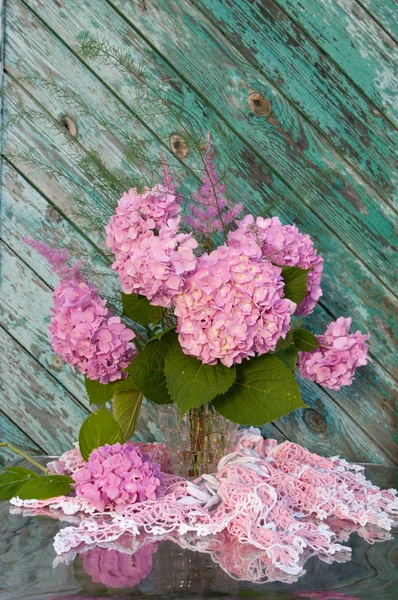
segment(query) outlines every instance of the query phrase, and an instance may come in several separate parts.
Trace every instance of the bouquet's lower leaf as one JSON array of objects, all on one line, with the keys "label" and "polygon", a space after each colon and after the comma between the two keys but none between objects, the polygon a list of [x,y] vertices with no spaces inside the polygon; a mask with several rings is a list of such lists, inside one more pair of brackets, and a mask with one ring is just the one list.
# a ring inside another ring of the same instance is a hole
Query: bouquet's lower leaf
[{"label": "bouquet's lower leaf", "polygon": [[113,411],[113,415],[121,430],[123,442],[129,440],[134,434],[139,417],[142,401],[142,394],[138,389],[134,388],[130,390],[117,392],[114,397],[112,405]]},{"label": "bouquet's lower leaf", "polygon": [[297,360],[298,356],[298,351],[296,347],[292,345],[279,352],[275,352],[275,356],[285,363],[285,364],[294,375],[296,371]]},{"label": "bouquet's lower leaf", "polygon": [[282,269],[282,276],[285,282],[284,293],[285,297],[299,305],[305,297],[307,290],[307,282],[310,269],[305,270],[294,266],[284,266]]},{"label": "bouquet's lower leaf", "polygon": [[18,490],[27,482],[31,479],[37,478],[38,476],[34,471],[20,467],[7,467],[4,473],[0,473],[0,499],[10,499],[17,495]]},{"label": "bouquet's lower leaf", "polygon": [[128,294],[122,293],[123,315],[129,318],[133,321],[137,323],[145,326],[158,323],[162,317],[163,311],[162,307],[158,306],[152,306],[147,298],[143,296],[135,294]]},{"label": "bouquet's lower leaf", "polygon": [[34,499],[43,500],[68,494],[71,491],[74,480],[68,476],[58,475],[50,475],[41,477],[33,478],[23,484],[18,491],[18,497],[24,500]]},{"label": "bouquet's lower leaf", "polygon": [[122,443],[122,434],[119,426],[112,414],[104,407],[98,411],[90,415],[84,422],[79,433],[79,445],[80,451],[85,461],[87,461],[92,451],[97,448],[106,444]]},{"label": "bouquet's lower leaf", "polygon": [[295,345],[298,350],[303,351],[310,352],[314,350],[319,347],[319,341],[315,335],[309,330],[300,328],[294,330],[293,335],[293,340]]},{"label": "bouquet's lower leaf", "polygon": [[106,384],[101,384],[100,382],[92,380],[85,376],[85,388],[91,404],[99,405],[104,404],[112,399],[115,393],[121,385],[126,380],[121,380],[113,382]]},{"label": "bouquet's lower leaf", "polygon": [[173,345],[178,343],[177,335],[173,332],[169,332],[159,340],[148,343],[131,364],[127,370],[135,385],[142,393],[144,397],[158,404],[172,403],[167,389],[165,374],[164,375],[165,359],[168,352]]},{"label": "bouquet's lower leaf", "polygon": [[294,375],[284,363],[274,355],[267,354],[247,361],[243,361],[241,365],[237,365],[236,371],[236,381],[226,393],[216,398],[212,401],[216,409],[227,418],[234,422],[244,425],[260,426],[271,421],[279,418],[292,411],[305,405],[302,401],[297,383]]},{"label": "bouquet's lower leaf", "polygon": [[172,399],[179,408],[182,415],[191,408],[198,407],[225,392],[230,388],[235,380],[236,374],[236,370],[234,366],[229,368],[219,363],[213,366],[204,364],[199,360],[184,353],[179,344],[175,344],[169,351],[165,360],[165,373],[168,389]]}]

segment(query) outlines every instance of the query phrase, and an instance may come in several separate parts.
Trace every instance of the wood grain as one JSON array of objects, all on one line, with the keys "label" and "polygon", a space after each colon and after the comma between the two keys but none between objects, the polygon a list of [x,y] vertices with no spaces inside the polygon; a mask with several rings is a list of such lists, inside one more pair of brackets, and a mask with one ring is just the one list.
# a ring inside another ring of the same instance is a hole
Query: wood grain
[{"label": "wood grain", "polygon": [[353,82],[381,112],[397,125],[398,121],[398,48],[396,44],[372,18],[372,17],[353,0],[302,0],[298,3],[294,0],[276,0],[277,4],[284,9],[293,20],[308,33],[317,44],[350,78]]},{"label": "wood grain", "polygon": [[359,4],[364,8],[365,8],[375,21],[379,23],[392,37],[398,43],[398,21],[397,17],[398,9],[398,4],[397,0],[360,0]]},{"label": "wood grain", "polygon": [[[205,23],[200,23],[201,13],[185,14],[183,9],[175,15],[166,13],[160,3],[152,16],[150,9],[136,15],[134,4],[123,4],[126,14],[162,53],[172,59],[179,72],[172,69],[142,40],[137,33],[103,4],[94,19],[89,3],[83,2],[75,6],[69,1],[62,4],[62,21],[56,8],[43,7],[45,3],[32,0],[30,4],[38,13],[71,47],[75,48],[84,23],[93,36],[106,29],[106,39],[129,52],[138,64],[144,64],[155,84],[169,91],[171,100],[178,105],[181,101],[180,85],[169,86],[167,80],[184,75],[197,90],[207,90],[206,98],[197,97],[190,88],[184,105],[187,119],[198,124],[198,131],[214,130],[219,124],[221,114],[240,137],[244,145],[237,144],[235,153],[241,160],[247,173],[244,197],[251,201],[247,186],[257,170],[246,156],[259,155],[259,166],[263,181],[276,180],[271,171],[276,171],[287,185],[282,186],[278,183],[275,196],[283,202],[294,190],[296,197],[293,205],[297,213],[303,204],[319,217],[324,227],[333,229],[334,235],[338,232],[340,240],[354,251],[361,246],[361,260],[394,291],[397,281],[391,265],[393,261],[394,212],[380,200],[375,201],[375,195],[318,135],[268,82],[262,82],[257,87],[271,102],[273,114],[265,118],[254,116],[247,108],[248,88],[256,88],[258,73],[228,44],[222,46],[219,34]],[[15,8],[9,35],[12,41],[14,23],[18,33],[10,50],[18,52],[31,46],[41,29],[21,7]],[[120,85],[120,74],[105,65],[89,65],[128,105],[134,107],[134,81],[129,81],[129,85]],[[168,139],[176,124],[170,118],[141,114],[141,118],[163,139]],[[52,53],[41,52],[39,64],[42,70],[49,73],[53,72]],[[215,63],[227,64],[222,78],[213,70],[202,66]],[[19,70],[28,68],[30,52],[26,51],[26,57],[19,57]],[[196,35],[205,37],[198,52],[194,52]],[[268,199],[264,195],[257,201],[263,208]],[[392,177],[393,158],[388,167],[389,177]],[[207,102],[216,110],[214,115],[208,110]],[[10,65],[14,66],[14,57],[9,53]],[[237,164],[235,173],[241,174]],[[395,145],[391,139],[391,152]]]},{"label": "wood grain", "polygon": [[[331,168],[319,158],[324,153],[318,147],[317,158],[312,158],[311,143],[322,143],[314,130],[306,135],[304,122],[285,99],[289,100],[341,153],[352,166],[386,198],[392,200],[395,192],[391,176],[391,166],[397,163],[397,154],[394,145],[394,131],[382,116],[375,111],[324,55],[317,50],[276,5],[269,0],[265,2],[225,2],[222,7],[216,3],[209,3],[205,11],[200,12],[187,1],[163,0],[148,4],[145,11],[137,10],[138,1],[112,0],[112,5],[116,6],[129,20],[174,66],[198,90],[206,90],[206,96],[235,129],[268,158],[270,139],[276,147],[278,137],[271,134],[281,125],[283,132],[282,137],[290,146],[290,134],[297,143],[296,152],[299,159],[301,149],[304,155],[301,170],[305,165],[307,170],[306,189],[311,185],[308,177],[312,170],[319,186],[323,176],[330,183],[326,174]],[[271,104],[272,111],[267,120],[252,119],[248,124],[240,112],[248,87],[262,93]],[[209,17],[225,24],[222,37],[211,24]],[[207,67],[215,64],[221,66],[221,70]],[[255,69],[249,61],[256,61]],[[382,149],[388,147],[388,156]],[[283,176],[288,180],[287,171]]]},{"label": "wood grain", "polygon": [[[107,275],[106,259],[97,249],[104,250],[104,230],[87,231],[82,225],[71,195],[74,187],[68,179],[59,182],[18,163],[13,166],[9,151],[33,150],[66,173],[87,190],[87,213],[97,215],[106,224],[116,200],[95,190],[69,152],[74,138],[82,155],[94,147],[111,168],[136,176],[123,159],[123,142],[114,130],[99,126],[99,122],[130,118],[132,136],[138,141],[152,135],[155,149],[161,144],[190,194],[197,186],[198,161],[190,151],[180,164],[168,150],[168,141],[177,124],[167,115],[148,115],[136,107],[137,81],[125,81],[106,65],[86,64],[74,54],[77,36],[88,30],[131,52],[136,62],[143,62],[153,82],[178,105],[186,87],[186,116],[200,133],[210,129],[218,158],[225,161],[226,151],[220,131],[233,136],[235,149],[228,186],[232,199],[244,199],[246,210],[259,214],[279,214],[285,222],[295,221],[303,231],[308,231],[326,258],[324,298],[309,321],[318,333],[332,317],[354,313],[354,325],[372,332],[373,363],[360,371],[354,385],[335,394],[304,381],[302,391],[311,409],[300,411],[263,430],[266,435],[299,442],[322,454],[341,453],[348,459],[391,463],[395,457],[393,408],[396,389],[390,375],[395,363],[393,352],[396,333],[394,318],[394,287],[394,213],[381,196],[393,203],[392,187],[386,188],[378,175],[394,175],[392,155],[384,152],[389,124],[376,112],[342,73],[349,65],[340,64],[325,77],[323,68],[303,89],[302,106],[296,103],[293,83],[285,88],[270,75],[282,58],[269,55],[268,72],[262,64],[271,50],[256,45],[256,64],[245,54],[248,34],[228,42],[190,2],[146,2],[145,12],[135,3],[96,1],[94,11],[92,2],[33,0],[22,3],[10,0],[7,13],[7,71],[17,77],[35,74],[51,77],[89,102],[91,114],[77,114],[70,105],[41,86],[23,81],[7,92],[5,103],[9,115],[18,104],[44,112],[57,123],[65,123],[65,114],[77,127],[77,137],[59,136],[36,120],[22,123],[8,132],[5,152],[8,160],[4,170],[3,234],[9,255],[4,295],[8,329],[22,357],[14,368],[15,381],[8,381],[16,403],[20,393],[18,385],[33,368],[25,364],[32,360],[41,386],[48,377],[63,393],[55,398],[55,414],[65,426],[64,442],[74,440],[73,416],[59,412],[63,402],[71,413],[87,402],[74,372],[57,372],[50,361],[52,355],[46,333],[51,291],[56,282],[48,267],[21,243],[22,236],[27,234],[57,245],[63,241],[72,249],[72,257],[94,256],[94,280],[112,301],[119,289],[115,278]],[[360,116],[368,123],[359,144],[351,125],[325,134],[326,124],[336,120],[336,108],[354,97],[364,102],[351,107],[349,115]],[[251,86],[271,100],[271,115],[257,117],[248,111],[247,98]],[[139,435],[150,440],[159,435],[152,406],[145,414]],[[286,49],[287,62],[295,60],[294,78],[307,77],[302,53],[293,47]],[[305,52],[317,52],[327,42],[309,31],[300,38]],[[320,95],[309,96],[309,87],[323,83],[328,91],[332,81],[340,84],[323,106]],[[282,25],[293,39],[299,29],[278,9],[285,18],[274,25],[275,31]],[[48,416],[44,412],[30,424],[39,436]],[[334,63],[323,56],[320,67]],[[30,436],[28,423],[18,425]],[[269,48],[278,49],[275,34]],[[359,158],[349,144],[362,150]],[[331,105],[340,92],[339,104]],[[344,27],[339,34],[344,44]],[[29,398],[22,401],[29,410]],[[12,296],[18,297],[13,310]]]},{"label": "wood grain", "polygon": [[35,443],[39,443],[46,454],[59,454],[70,448],[71,439],[77,439],[81,424],[87,413],[79,403],[30,355],[1,328],[0,336],[3,353],[3,363],[7,373],[7,378],[5,382],[5,392],[2,398],[0,408],[10,418],[16,421],[23,430]]},{"label": "wood grain", "polygon": [[[8,417],[0,410],[0,441],[15,445],[26,453],[39,455],[44,454],[44,450],[35,443]],[[0,465],[5,464],[11,461],[14,461],[18,458],[15,453],[7,448],[3,447],[0,450]]]},{"label": "wood grain", "polygon": [[[242,143],[235,145],[235,155],[228,184],[233,199],[244,198],[247,209],[256,214],[271,213],[278,214],[288,222],[294,221],[313,236],[321,252],[327,256],[324,284],[326,307],[333,315],[348,313],[353,305],[358,306],[358,295],[363,297],[363,306],[357,310],[356,326],[367,328],[373,319],[377,321],[373,334],[385,350],[386,341],[391,340],[391,350],[395,347],[394,299],[358,262],[357,258],[348,253],[341,241],[318,219],[306,205],[268,171],[264,169],[264,165]],[[111,165],[120,166],[120,153],[116,142],[112,147],[108,133],[96,132],[95,116],[100,118],[109,105],[111,111],[104,116],[112,120],[112,110],[117,118],[127,118],[127,115],[103,87],[90,76],[73,57],[45,31],[37,20],[32,20],[26,12],[13,14],[15,23],[22,22],[15,30],[11,26],[9,57],[11,68],[20,75],[27,72],[33,73],[34,65],[39,65],[42,71],[52,72],[59,82],[82,93],[89,87],[92,106],[93,116],[85,115],[79,118],[80,142],[87,147],[95,147]],[[385,214],[382,220],[388,225],[383,235],[379,232],[375,235],[374,224],[378,222],[380,207],[372,200],[372,211],[366,218],[373,231],[372,235],[368,234],[366,246],[357,238],[357,247],[366,248],[375,260],[375,248],[368,247],[370,242],[377,245],[380,260],[377,265],[386,272],[388,254],[393,262],[393,216]],[[122,44],[127,35],[128,28],[119,29],[119,23],[109,16],[96,24],[98,28],[107,26],[108,38],[113,42]],[[67,105],[61,107],[52,96],[37,85],[31,91],[56,118],[60,111],[67,111]],[[216,126],[217,120],[205,106],[195,103],[196,111],[187,109],[187,114],[199,120],[198,129],[203,131],[207,124]],[[114,88],[118,85],[116,73],[99,65],[95,70],[105,78],[108,85]],[[159,130],[167,139],[170,131],[170,122],[164,118],[156,121]],[[131,94],[131,85],[121,87],[119,93],[126,104]],[[344,229],[343,221],[333,207],[334,221],[339,220],[339,228]],[[215,142],[222,161],[225,157],[221,141],[218,147],[216,133]],[[76,23],[76,29],[69,34],[78,32],[81,27],[78,20],[68,19],[68,23]],[[384,319],[379,319],[380,305],[385,306]],[[136,134],[138,139],[146,134],[137,128]],[[26,51],[28,39],[38,40],[36,44],[31,43]],[[358,226],[358,237],[361,231],[356,220],[350,225]],[[137,56],[137,63],[145,58],[143,54]],[[198,165],[187,161],[189,166],[197,169]],[[344,239],[349,239],[349,233],[345,231]],[[390,277],[395,270],[391,266]],[[392,351],[386,360],[393,356]],[[346,290],[342,296],[341,289]],[[112,27],[118,30],[113,33]]]},{"label": "wood grain", "polygon": [[[367,424],[374,415],[374,412],[381,403],[388,406],[389,402],[392,402],[392,397],[391,393],[386,394],[382,393],[380,400],[375,400],[375,405],[373,406],[373,402],[366,406],[371,411],[371,415],[364,415],[362,397],[358,398],[358,413],[365,422]],[[388,420],[382,422],[383,434],[376,437],[377,440],[381,440],[381,444],[391,445],[391,440],[385,434],[385,423],[391,422],[392,417],[392,411],[390,413],[387,408],[387,414]],[[28,134],[28,132],[20,127],[17,133],[10,132],[9,141],[14,140],[14,136],[17,135],[21,137],[21,142],[26,143],[26,141],[33,133]],[[341,404],[344,404],[343,396],[347,397],[348,401],[351,401],[349,391],[345,390],[339,395]],[[60,158],[53,154],[51,159],[56,162],[67,163],[67,157]],[[42,131],[39,135],[40,141],[40,146],[42,146],[44,133]],[[302,432],[300,435],[304,434],[307,424],[302,424]],[[44,157],[48,155],[51,150],[52,153],[53,149],[49,150],[44,152]],[[306,391],[308,398],[309,403],[311,398],[310,393]],[[370,380],[374,382],[375,378],[371,373]],[[43,185],[42,177],[41,176],[39,185]],[[54,193],[54,201],[58,197],[58,195]],[[98,145],[99,141],[99,137],[97,134],[96,139]],[[36,140],[37,132],[32,139]],[[351,410],[355,412],[353,407],[351,405]],[[326,394],[323,391],[323,394],[326,398]],[[384,382],[385,378],[380,378]],[[9,105],[12,105],[11,99]],[[312,391],[312,395],[314,396],[314,391]],[[53,187],[54,182],[51,182]]]}]

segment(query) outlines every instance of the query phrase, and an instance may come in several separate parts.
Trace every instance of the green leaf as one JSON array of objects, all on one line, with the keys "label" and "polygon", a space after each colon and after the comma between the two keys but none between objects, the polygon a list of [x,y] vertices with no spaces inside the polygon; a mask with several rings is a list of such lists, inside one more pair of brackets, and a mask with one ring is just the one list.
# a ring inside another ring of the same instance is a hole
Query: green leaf
[{"label": "green leaf", "polygon": [[288,347],[293,344],[293,331],[291,328],[287,333],[285,338],[280,338],[277,343],[275,350],[276,353],[284,350]]},{"label": "green leaf", "polygon": [[122,435],[118,424],[110,412],[104,407],[98,411],[93,413],[84,421],[79,433],[79,443],[80,451],[85,461],[87,461],[91,452],[95,449],[106,444],[114,444],[122,441]]},{"label": "green leaf", "polygon": [[319,347],[319,342],[317,338],[311,331],[304,329],[295,329],[293,335],[293,340],[295,345],[298,350],[303,351],[310,352],[315,349]]},{"label": "green leaf", "polygon": [[284,291],[285,297],[299,305],[305,296],[307,291],[307,281],[309,272],[311,269],[306,270],[295,267],[286,266],[282,268],[282,274],[285,284]]},{"label": "green leaf", "polygon": [[115,394],[112,405],[113,409],[113,415],[121,430],[123,442],[129,440],[134,434],[137,424],[140,412],[142,401],[142,394],[138,389],[134,388],[127,391],[120,391]]},{"label": "green leaf", "polygon": [[156,306],[152,306],[147,298],[143,296],[135,294],[122,294],[123,315],[129,318],[135,322],[144,326],[157,323],[162,317],[163,312],[162,307]]},{"label": "green leaf", "polygon": [[145,347],[138,355],[128,368],[127,370],[135,385],[142,393],[146,398],[158,404],[166,404],[172,402],[168,392],[164,370],[165,362],[165,358],[171,346],[178,343],[177,335],[173,332],[169,332],[163,336],[160,340],[149,343]]},{"label": "green leaf", "polygon": [[199,360],[193,357],[184,354],[179,344],[175,344],[169,351],[165,360],[165,373],[168,389],[173,401],[179,408],[182,415],[191,408],[198,407],[214,398],[218,395],[227,391],[235,381],[236,374],[236,370],[234,366],[229,368],[219,363],[213,366],[204,364]]},{"label": "green leaf", "polygon": [[285,364],[293,374],[295,374],[298,354],[298,351],[296,347],[292,345],[282,351],[275,353],[275,356],[284,362]]},{"label": "green leaf", "polygon": [[150,343],[154,341],[159,340],[167,333],[175,330],[175,327],[169,327],[169,328],[158,333],[151,337],[148,343]]},{"label": "green leaf", "polygon": [[24,500],[34,499],[41,500],[47,499],[68,494],[71,491],[74,481],[71,477],[60,475],[50,475],[41,477],[33,478],[26,482],[18,491],[18,497]]},{"label": "green leaf", "polygon": [[267,354],[262,356],[254,358],[249,361],[243,361],[241,365],[237,365],[236,381],[226,393],[213,400],[213,404],[220,413],[232,421],[244,425],[250,425],[259,426],[279,418],[297,408],[305,406],[302,401],[297,383],[294,376],[284,363],[274,355]]},{"label": "green leaf", "polygon": [[110,383],[106,384],[102,384],[97,381],[92,380],[85,376],[85,388],[91,404],[98,404],[96,405],[104,404],[112,399],[115,393],[119,388],[124,381],[117,381]]},{"label": "green leaf", "polygon": [[15,496],[23,484],[33,478],[37,478],[38,476],[34,471],[20,467],[7,467],[4,473],[0,473],[0,499],[9,499]]}]

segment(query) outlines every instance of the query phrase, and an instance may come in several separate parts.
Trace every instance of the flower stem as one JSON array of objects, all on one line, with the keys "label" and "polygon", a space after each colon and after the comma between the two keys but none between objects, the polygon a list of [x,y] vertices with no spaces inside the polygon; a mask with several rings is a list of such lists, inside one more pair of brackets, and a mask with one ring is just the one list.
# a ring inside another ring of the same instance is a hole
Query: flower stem
[{"label": "flower stem", "polygon": [[35,466],[42,471],[47,475],[51,475],[52,474],[48,469],[44,467],[38,462],[22,451],[12,445],[8,443],[0,443],[0,447],[5,447],[24,458],[33,465]]}]

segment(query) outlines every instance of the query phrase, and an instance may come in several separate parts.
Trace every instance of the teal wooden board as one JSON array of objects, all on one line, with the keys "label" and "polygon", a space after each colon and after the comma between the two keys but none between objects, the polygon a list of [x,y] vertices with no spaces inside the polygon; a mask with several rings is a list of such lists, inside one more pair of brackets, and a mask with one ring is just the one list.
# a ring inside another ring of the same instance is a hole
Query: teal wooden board
[{"label": "teal wooden board", "polygon": [[[396,341],[395,336],[394,299],[376,279],[349,253],[335,233],[329,230],[295,194],[280,181],[238,140],[235,147],[236,157],[232,164],[233,173],[228,184],[232,198],[245,198],[247,208],[255,213],[278,214],[288,222],[294,221],[313,235],[321,252],[328,256],[326,266],[324,288],[328,311],[335,315],[347,313],[347,307],[356,306],[356,326],[367,327],[370,319],[377,319],[378,325],[373,334],[384,350],[387,342],[391,349],[386,358],[390,367]],[[39,64],[42,71],[56,73],[57,81],[83,94],[89,87],[93,115],[79,117],[80,142],[84,145],[98,149],[100,145],[104,158],[113,165],[120,166],[120,155],[117,145],[110,145],[110,134],[97,132],[96,118],[109,117],[127,118],[129,113],[93,78],[61,43],[57,43],[39,21],[21,8],[10,15],[13,19],[9,31],[10,48],[9,57],[12,72],[21,75],[33,72],[30,64]],[[345,212],[338,213],[331,198],[329,219],[337,231],[344,229],[343,239],[348,240],[355,230],[356,247],[360,246],[364,253],[369,251],[369,265],[379,256],[378,267],[393,286],[393,215],[390,210],[381,215],[387,208],[374,202],[374,196],[369,196],[363,218],[370,230],[364,242],[362,227],[356,218],[349,219]],[[98,16],[92,31],[107,27],[107,39],[121,46],[129,31],[123,20],[118,20],[108,12],[102,19]],[[218,122],[216,117],[194,97],[191,111],[187,103],[187,113],[198,121],[198,129],[203,131],[210,124],[215,128]],[[120,89],[121,99],[128,103],[131,98],[132,85],[120,87],[117,73],[100,65],[94,69],[112,89]],[[67,105],[59,106],[53,96],[38,84],[31,92],[56,119],[59,114],[69,111]],[[81,29],[81,24],[68,13],[63,32],[72,46]],[[171,128],[168,120],[158,118],[155,123],[157,132],[167,139]],[[134,48],[134,55],[138,63],[145,60],[142,39],[137,39]],[[349,188],[346,193],[364,201],[363,190]],[[215,131],[215,146],[224,160],[224,148]],[[160,68],[150,74],[162,85]],[[137,125],[134,132],[140,140],[146,133]],[[379,308],[381,304],[386,307],[383,320],[379,320]],[[193,169],[199,166],[187,157],[187,165]],[[391,267],[386,269],[387,255],[391,255]],[[25,141],[22,135],[18,148],[22,151]],[[51,23],[54,28],[57,24],[56,12]],[[369,247],[369,241],[377,245],[377,251]],[[374,229],[377,222],[381,225],[375,236]],[[358,295],[363,295],[363,304],[358,304]],[[357,274],[357,283],[353,283],[353,272]],[[175,77],[176,73],[166,71],[168,76]],[[90,14],[83,16],[87,22]],[[47,10],[47,19],[52,15]],[[102,231],[98,238],[103,240]],[[341,294],[342,286],[346,292]]]},{"label": "teal wooden board", "polygon": [[[21,449],[27,453],[40,455],[46,452],[36,444],[1,411],[0,412],[0,423],[1,441],[11,444]],[[7,462],[15,460],[16,456],[14,452],[4,447],[0,447],[0,465],[6,464]]]},{"label": "teal wooden board", "polygon": [[398,4],[397,0],[361,0],[360,4],[364,7],[373,18],[398,42],[398,20],[397,16],[398,12]]},{"label": "teal wooden board", "polygon": [[[215,112],[231,112],[231,119],[245,145],[237,143],[236,156],[243,159],[236,166],[236,173],[240,175],[242,161],[246,170],[245,184],[233,197],[243,193],[249,208],[253,198],[259,211],[272,202],[279,212],[293,189],[297,198],[292,202],[296,215],[304,210],[303,203],[326,224],[333,223],[332,227],[353,250],[361,245],[361,259],[394,290],[396,283],[392,242],[394,234],[394,212],[376,197],[374,191],[362,183],[334,152],[272,87],[266,95],[276,101],[275,114],[281,126],[251,114],[247,107],[248,87],[240,87],[243,68],[254,77],[256,72],[248,65],[243,67],[241,58],[234,67],[234,55],[230,53],[224,58],[232,63],[230,69],[236,71],[234,76],[223,82],[215,71],[202,72],[202,66],[212,62],[210,40],[203,44],[203,57],[193,51],[196,31],[193,23],[190,28],[171,20],[167,36],[159,36],[160,42],[171,45],[160,48],[164,55],[172,56],[183,75],[197,83],[197,89],[208,89],[207,100],[212,100]],[[82,29],[82,22],[87,23],[88,30],[95,35],[106,28],[106,38],[116,45],[125,47],[139,63],[146,64],[157,85],[164,86],[164,77],[176,78],[179,74],[169,68],[128,25],[103,3],[94,18],[89,1],[76,4],[67,1],[59,13],[58,6],[39,11],[40,6],[34,5],[40,16],[73,48]],[[14,48],[19,57],[21,70],[28,67],[20,54],[25,49],[28,65],[35,33],[41,30],[38,22],[31,19],[22,6],[13,12],[9,36],[16,28]],[[205,118],[201,119],[200,98],[190,92],[185,102],[186,113],[198,124],[198,129],[204,132],[220,123],[217,113],[213,116],[206,105],[203,111]],[[121,87],[119,74],[105,65],[89,65],[129,105],[133,105],[133,82]],[[149,36],[166,28],[171,17],[155,14],[153,19],[145,12],[136,16],[145,35]],[[169,120],[155,115],[146,119],[148,125],[156,130],[161,138],[167,139],[175,127]],[[274,184],[269,200],[264,194],[252,196],[248,187],[256,175],[263,185],[271,177]],[[37,49],[41,54],[40,66],[46,72],[53,72],[53,52],[63,52],[57,46],[49,53],[41,53],[44,34]],[[250,140],[254,154],[261,152],[258,170],[253,155],[246,160]],[[271,173],[277,161],[279,175],[287,184],[283,185]],[[183,50],[178,40],[180,30],[186,45],[191,39],[191,46]],[[181,96],[172,89],[172,99],[179,103]],[[221,65],[224,59],[221,55],[216,62]],[[69,70],[69,78],[73,77],[74,70]],[[128,3],[124,10],[133,10]],[[206,82],[200,82],[205,75]],[[294,145],[297,152],[292,151]]]},{"label": "teal wooden board", "polygon": [[[224,38],[212,27],[210,19],[218,16],[212,3],[206,11],[200,12],[190,3],[173,0],[161,0],[141,11],[136,10],[138,2],[115,0],[111,3],[118,7],[136,28],[145,33],[146,38],[199,90],[206,90],[206,95],[233,127],[267,155],[269,151],[269,131],[277,128],[278,132],[289,145],[297,136],[296,155],[299,159],[301,149],[307,161],[305,167],[315,169],[318,189],[322,177],[317,169],[331,170],[321,159],[319,147],[316,158],[311,156],[310,138],[316,136],[316,132],[305,133],[306,128],[299,115],[285,99],[291,100],[300,112],[325,135],[366,180],[370,181],[380,193],[393,201],[395,189],[391,176],[391,166],[397,164],[398,157],[394,143],[395,131],[356,91],[327,60],[294,26],[276,6],[269,2],[270,11],[260,2],[266,14],[262,19],[262,12],[252,13],[253,2],[232,2],[222,10],[221,17],[228,26],[223,32]],[[262,93],[272,106],[265,127],[263,118],[261,125],[258,118],[248,123],[242,110],[248,89]],[[254,16],[268,34],[265,39],[256,38]],[[233,16],[239,11],[243,12],[241,22]],[[259,57],[254,69],[252,62],[258,50]],[[245,42],[254,38],[254,48]],[[389,161],[383,149],[388,147]],[[220,65],[210,70],[207,65]],[[293,161],[289,155],[290,170]],[[306,179],[307,190],[311,183]]]},{"label": "teal wooden board", "polygon": [[[351,79],[356,85],[373,103],[378,109],[397,125],[398,121],[398,47],[395,43],[361,6],[351,0],[303,0],[299,2],[292,0],[277,0],[277,2],[297,24],[316,40],[317,44]],[[396,17],[398,19],[398,5]]]},{"label": "teal wooden board", "polygon": [[[216,0],[214,14],[203,15],[207,1],[145,3],[98,0],[92,2],[33,0],[7,2],[6,45],[6,71],[14,78],[35,74],[55,78],[58,83],[79,94],[90,107],[90,114],[80,114],[46,87],[22,81],[6,92],[5,109],[10,115],[19,105],[45,113],[57,122],[67,113],[78,122],[78,151],[83,155],[93,147],[112,169],[122,169],[134,178],[135,168],[127,172],[117,131],[98,124],[131,118],[131,136],[141,141],[151,135],[159,138],[152,150],[156,151],[161,145],[190,193],[197,185],[197,161],[191,153],[180,163],[170,153],[167,142],[177,125],[167,114],[146,116],[133,102],[139,86],[134,82],[127,83],[106,65],[86,63],[75,55],[77,36],[88,30],[126,50],[149,71],[152,81],[178,104],[181,99],[181,86],[169,81],[184,77],[186,90],[186,116],[203,135],[210,128],[216,153],[222,161],[227,156],[220,130],[233,136],[235,148],[228,185],[231,198],[244,199],[247,210],[260,214],[279,214],[285,223],[293,221],[313,236],[326,259],[324,297],[310,320],[319,332],[332,317],[353,314],[355,326],[371,331],[373,362],[359,373],[354,385],[335,394],[304,381],[301,387],[309,407],[264,428],[264,435],[295,440],[322,454],[338,454],[350,459],[390,464],[396,457],[394,411],[396,388],[392,375],[395,364],[393,350],[396,343],[394,257],[394,135],[392,102],[383,103],[370,78],[380,57],[380,69],[392,67],[393,53],[383,60],[384,37],[372,44],[378,25],[367,12],[364,18],[370,35],[358,24],[362,51],[375,45],[368,61],[361,55],[364,74],[354,73],[355,53],[344,52],[355,17],[348,0],[334,0],[330,18],[339,43],[332,48],[331,32],[319,31],[293,13],[288,17],[288,0],[263,3],[266,11],[272,8],[281,19],[263,24],[270,28],[267,42],[250,18],[238,26],[237,14],[251,15],[248,2],[234,3],[234,12],[221,18],[224,1]],[[81,379],[52,354],[46,333],[51,295],[56,280],[46,264],[20,242],[24,234],[56,244],[62,240],[71,248],[73,257],[96,255],[94,279],[118,310],[116,279],[107,274],[103,230],[86,230],[71,197],[73,186],[69,180],[57,181],[13,160],[10,152],[32,150],[87,188],[92,187],[69,151],[72,140],[54,134],[41,119],[31,119],[6,133],[2,218],[6,272],[2,292],[5,320],[5,341],[11,361],[18,351],[19,361],[11,365],[5,386],[13,402],[0,402],[5,415],[0,427],[9,435],[53,453],[53,442],[42,435],[49,420],[52,433],[54,415],[64,426],[60,446],[74,440],[79,411],[88,410]],[[92,189],[87,196],[87,212],[108,220],[115,199]],[[271,100],[272,118],[252,116],[247,106],[248,92],[255,87]],[[154,408],[146,404],[138,433],[140,439],[159,439]],[[348,104],[353,122],[338,123],[338,110]],[[41,399],[33,414],[30,394],[36,380]],[[281,66],[283,42],[296,36],[300,47],[288,46]],[[282,65],[291,78],[287,85],[274,77]],[[50,390],[54,397],[53,415],[42,408]],[[28,379],[27,394],[22,395],[19,380]],[[355,128],[361,121],[367,123],[359,138]],[[255,51],[249,56],[251,38],[256,40]],[[308,82],[309,64],[313,67],[313,80]],[[27,408],[20,421],[20,408]]]}]

